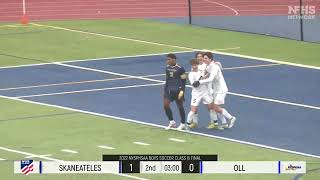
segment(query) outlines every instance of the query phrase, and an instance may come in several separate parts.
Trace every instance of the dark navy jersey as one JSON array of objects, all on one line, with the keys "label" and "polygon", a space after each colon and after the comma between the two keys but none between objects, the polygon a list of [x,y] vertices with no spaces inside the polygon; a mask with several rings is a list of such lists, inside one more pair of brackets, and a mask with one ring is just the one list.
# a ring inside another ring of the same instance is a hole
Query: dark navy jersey
[{"label": "dark navy jersey", "polygon": [[172,91],[185,90],[186,80],[187,76],[183,67],[177,64],[174,66],[167,65],[166,70],[166,78],[165,89],[168,91]]}]

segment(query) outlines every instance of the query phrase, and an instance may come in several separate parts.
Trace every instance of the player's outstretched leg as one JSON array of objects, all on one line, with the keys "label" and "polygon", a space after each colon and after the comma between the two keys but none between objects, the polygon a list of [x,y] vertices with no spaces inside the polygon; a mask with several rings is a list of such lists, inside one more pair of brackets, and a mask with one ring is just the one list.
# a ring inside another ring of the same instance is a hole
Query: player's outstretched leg
[{"label": "player's outstretched leg", "polygon": [[170,107],[170,100],[166,98],[164,98],[164,109],[166,114],[169,121],[169,125],[165,128],[168,129],[174,128],[176,127],[176,123],[173,119],[172,111]]}]

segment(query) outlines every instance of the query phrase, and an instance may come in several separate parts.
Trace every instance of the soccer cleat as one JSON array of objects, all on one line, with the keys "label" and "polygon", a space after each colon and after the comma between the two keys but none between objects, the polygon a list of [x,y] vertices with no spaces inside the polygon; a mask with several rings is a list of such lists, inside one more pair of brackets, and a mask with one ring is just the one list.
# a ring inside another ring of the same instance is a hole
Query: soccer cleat
[{"label": "soccer cleat", "polygon": [[218,129],[218,123],[210,123],[207,128],[208,129]]},{"label": "soccer cleat", "polygon": [[229,128],[228,124],[220,124],[222,125],[218,125],[218,129],[221,130],[225,130],[223,129]]},{"label": "soccer cleat", "polygon": [[168,130],[171,129],[176,128],[176,122],[173,120],[169,122],[169,125],[164,129]]},{"label": "soccer cleat", "polygon": [[181,123],[177,129],[178,130],[183,131],[184,130],[188,130],[188,127],[184,124]]},{"label": "soccer cleat", "polygon": [[192,123],[189,125],[187,126],[192,129],[194,128],[197,128],[198,126],[198,124],[193,122],[194,123]]},{"label": "soccer cleat", "polygon": [[228,128],[232,128],[233,127],[236,120],[236,117],[233,116],[230,120],[230,124],[229,124]]}]

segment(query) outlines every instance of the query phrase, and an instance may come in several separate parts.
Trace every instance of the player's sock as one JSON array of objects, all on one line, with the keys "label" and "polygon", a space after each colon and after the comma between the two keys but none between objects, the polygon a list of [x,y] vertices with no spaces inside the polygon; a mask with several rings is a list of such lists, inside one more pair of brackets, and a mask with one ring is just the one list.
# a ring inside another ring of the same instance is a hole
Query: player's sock
[{"label": "player's sock", "polygon": [[217,123],[217,113],[215,111],[211,110],[210,109],[209,116],[210,114],[211,123]]},{"label": "player's sock", "polygon": [[228,111],[226,109],[222,108],[222,113],[227,119],[231,119],[232,117],[232,115],[228,113]]},{"label": "player's sock", "polygon": [[193,121],[195,113],[192,111],[191,110],[188,114],[187,119],[187,124],[191,124]]},{"label": "player's sock", "polygon": [[198,114],[196,114],[198,113],[194,114],[193,118],[193,122],[197,124],[198,124]]},{"label": "player's sock", "polygon": [[169,121],[173,120],[173,117],[172,112],[170,106],[169,108],[165,108],[165,111],[167,116],[169,120]]},{"label": "player's sock", "polygon": [[181,119],[181,123],[185,123],[185,111],[183,105],[181,104],[182,105],[178,105],[178,107]]},{"label": "player's sock", "polygon": [[222,124],[227,124],[227,122],[224,115],[221,113],[217,113],[217,116],[219,120],[220,120]]}]

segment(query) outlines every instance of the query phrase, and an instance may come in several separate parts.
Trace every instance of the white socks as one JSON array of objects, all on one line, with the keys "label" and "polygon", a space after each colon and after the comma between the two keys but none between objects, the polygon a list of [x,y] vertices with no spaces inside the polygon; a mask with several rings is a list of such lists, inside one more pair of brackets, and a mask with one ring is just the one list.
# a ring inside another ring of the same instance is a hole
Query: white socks
[{"label": "white socks", "polygon": [[226,117],[227,119],[231,119],[232,117],[231,113],[230,115],[223,107],[222,111],[222,115]]},{"label": "white socks", "polygon": [[189,123],[189,124],[193,122],[194,123],[198,123],[198,114],[195,113],[191,111],[188,113],[187,119],[187,123]]},{"label": "white socks", "polygon": [[217,114],[219,120],[220,120],[222,124],[227,124],[227,122],[224,115],[220,113]]},{"label": "white socks", "polygon": [[217,114],[214,110],[210,110],[209,113],[211,119],[211,123],[213,123],[217,121]]}]

